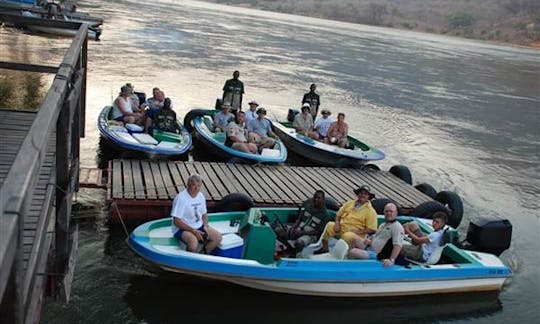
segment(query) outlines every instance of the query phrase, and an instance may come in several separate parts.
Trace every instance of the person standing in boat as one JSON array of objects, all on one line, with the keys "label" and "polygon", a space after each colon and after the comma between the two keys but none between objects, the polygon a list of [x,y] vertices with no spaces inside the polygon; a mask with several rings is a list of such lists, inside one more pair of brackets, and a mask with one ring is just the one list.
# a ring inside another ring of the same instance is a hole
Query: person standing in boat
[{"label": "person standing in boat", "polygon": [[[303,202],[297,219],[293,226],[284,226],[274,226],[277,238],[281,242],[289,249],[290,256],[293,257],[298,253],[302,251],[304,247],[318,240],[330,218],[328,211],[325,205],[325,193],[321,190],[316,190],[312,198]],[[290,247],[289,240],[294,240],[294,247]]]},{"label": "person standing in boat", "polygon": [[304,103],[301,109],[301,113],[296,115],[293,122],[293,127],[295,128],[296,132],[304,136],[308,137],[312,136],[313,123],[313,119],[310,113],[310,107],[309,103]]},{"label": "person standing in boat", "polygon": [[322,117],[316,120],[315,124],[314,125],[314,130],[312,133],[312,138],[316,140],[323,141],[327,138],[328,131],[330,127],[330,125],[334,122],[333,118],[330,117],[331,113],[328,109],[323,109],[321,112]]},{"label": "person standing in boat", "polygon": [[315,121],[320,105],[320,96],[315,92],[316,88],[316,84],[311,84],[310,87],[310,91],[307,93],[305,93],[302,99],[302,104],[307,103],[310,105],[310,111],[312,116],[312,120]]},{"label": "person standing in boat", "polygon": [[352,242],[348,257],[352,259],[366,259],[381,260],[384,266],[386,267],[394,264],[396,259],[399,255],[403,245],[404,233],[403,227],[397,220],[397,206],[393,203],[389,203],[385,205],[384,210],[385,222],[380,225],[372,239],[356,237]]},{"label": "person standing in boat", "polygon": [[432,219],[432,226],[434,231],[428,235],[427,235],[421,231],[418,225],[415,221],[409,222],[403,225],[405,232],[411,240],[412,245],[404,245],[401,251],[400,255],[409,259],[420,262],[425,262],[440,245],[446,223],[447,215],[444,211],[438,211],[433,214]]},{"label": "person standing in boat", "polygon": [[127,124],[129,123],[144,125],[144,115],[135,104],[131,101],[132,89],[128,86],[125,85],[121,87],[121,90],[118,96],[113,103],[112,116],[114,120],[123,122]]},{"label": "person standing in boat", "polygon": [[240,111],[237,113],[235,121],[229,123],[227,127],[227,134],[225,145],[234,149],[244,152],[253,154],[257,153],[257,146],[253,143],[249,143],[247,139],[247,129],[245,126],[246,117],[244,112]]},{"label": "person standing in boat", "polygon": [[348,125],[345,121],[345,113],[339,113],[337,121],[333,122],[330,126],[328,130],[327,136],[324,143],[336,145],[343,148],[349,146],[348,137]]},{"label": "person standing in boat", "polygon": [[322,241],[322,249],[316,252],[328,252],[328,240],[330,237],[341,238],[347,242],[351,247],[352,241],[357,237],[364,238],[368,235],[375,233],[377,226],[377,214],[370,201],[374,196],[370,191],[370,187],[365,184],[353,191],[357,195],[357,199],[351,200],[345,203],[338,211],[333,222],[328,222],[325,228]]},{"label": "person standing in boat", "polygon": [[209,226],[205,196],[200,192],[202,185],[202,177],[197,174],[193,174],[188,177],[187,184],[187,188],[182,191],[174,198],[171,211],[172,223],[172,230],[175,238],[185,243],[188,252],[197,252],[198,243],[205,242],[205,252],[209,254],[213,250],[218,246],[222,239],[221,233],[215,229]]},{"label": "person standing in boat", "polygon": [[241,110],[242,99],[244,92],[244,87],[243,82],[239,80],[240,72],[238,71],[234,71],[233,78],[226,81],[224,85],[223,90],[222,102],[226,102],[230,103],[233,115],[237,113],[236,112]]}]

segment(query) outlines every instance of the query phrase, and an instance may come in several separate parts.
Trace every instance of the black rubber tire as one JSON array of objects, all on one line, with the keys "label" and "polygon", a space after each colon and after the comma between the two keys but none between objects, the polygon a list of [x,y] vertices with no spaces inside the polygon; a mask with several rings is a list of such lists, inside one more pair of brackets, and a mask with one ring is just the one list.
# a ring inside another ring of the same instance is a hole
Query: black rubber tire
[{"label": "black rubber tire", "polygon": [[373,164],[369,163],[371,164],[366,164],[364,165],[364,169],[378,171],[382,170],[375,164]]},{"label": "black rubber tire", "polygon": [[435,199],[437,192],[434,188],[434,187],[427,183],[422,183],[414,186],[417,190],[428,196],[433,199]]},{"label": "black rubber tire", "polygon": [[411,216],[415,216],[415,217],[431,219],[434,213],[440,211],[445,212],[447,215],[447,219],[450,214],[450,210],[445,206],[439,202],[437,201],[428,201],[423,203],[422,203],[413,209]]},{"label": "black rubber tire", "polygon": [[214,211],[216,212],[235,211],[245,211],[253,207],[254,205],[252,198],[245,194],[241,193],[232,193],[223,197],[221,201],[217,204]]},{"label": "black rubber tire", "polygon": [[461,198],[455,192],[449,191],[442,191],[436,194],[435,200],[439,202],[449,209],[450,211],[448,219],[447,224],[455,228],[459,226],[463,216],[463,204]]},{"label": "black rubber tire", "polygon": [[189,133],[193,133],[194,128],[191,121],[197,117],[201,117],[207,115],[208,110],[206,109],[193,109],[186,114],[184,118],[183,124],[186,129],[187,129]]},{"label": "black rubber tire", "polygon": [[398,208],[398,214],[400,214],[399,211],[399,205],[394,201],[388,198],[378,198],[370,200],[373,208],[374,208],[378,215],[383,215],[384,213],[384,207],[389,203],[394,203]]},{"label": "black rubber tire", "polygon": [[389,172],[395,176],[399,178],[410,185],[412,185],[412,176],[410,171],[409,168],[403,165],[395,165],[390,168]]}]

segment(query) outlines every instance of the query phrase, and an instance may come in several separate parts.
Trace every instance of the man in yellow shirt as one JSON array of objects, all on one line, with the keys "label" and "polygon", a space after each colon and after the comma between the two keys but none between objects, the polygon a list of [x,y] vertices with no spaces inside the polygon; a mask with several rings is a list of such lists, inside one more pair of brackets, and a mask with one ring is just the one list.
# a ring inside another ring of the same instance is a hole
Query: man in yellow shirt
[{"label": "man in yellow shirt", "polygon": [[327,222],[323,236],[321,252],[328,251],[328,239],[331,237],[341,238],[347,242],[350,246],[352,241],[355,237],[359,237],[363,238],[367,235],[375,233],[377,228],[377,214],[372,206],[370,201],[374,196],[370,191],[369,185],[363,185],[353,191],[358,198],[347,202],[340,208],[336,214],[334,222]]}]

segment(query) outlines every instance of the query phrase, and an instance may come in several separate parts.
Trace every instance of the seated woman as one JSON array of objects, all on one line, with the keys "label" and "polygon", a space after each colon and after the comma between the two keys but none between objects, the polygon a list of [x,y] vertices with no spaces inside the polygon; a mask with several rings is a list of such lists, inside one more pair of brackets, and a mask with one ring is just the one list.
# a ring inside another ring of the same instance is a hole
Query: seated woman
[{"label": "seated woman", "polygon": [[176,133],[181,130],[177,122],[176,113],[172,110],[171,106],[171,102],[170,98],[165,98],[163,103],[163,107],[156,112],[153,119],[154,128],[164,131]]},{"label": "seated woman", "polygon": [[132,89],[127,86],[122,86],[118,97],[113,102],[112,116],[114,120],[119,121],[126,123],[133,123],[142,125],[144,122],[145,115],[141,112],[137,106],[132,102],[130,98],[132,94]]},{"label": "seated woman", "polygon": [[253,154],[257,153],[257,146],[253,143],[249,143],[247,139],[247,130],[245,126],[246,117],[244,111],[238,111],[236,116],[236,120],[229,123],[226,129],[227,139],[226,137],[225,145],[234,149],[244,152]]}]

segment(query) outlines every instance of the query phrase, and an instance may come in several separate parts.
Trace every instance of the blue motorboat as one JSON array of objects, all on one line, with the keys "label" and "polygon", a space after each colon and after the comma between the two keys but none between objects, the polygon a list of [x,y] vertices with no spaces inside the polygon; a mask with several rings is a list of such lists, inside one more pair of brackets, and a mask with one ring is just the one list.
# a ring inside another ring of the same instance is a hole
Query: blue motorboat
[{"label": "blue motorboat", "polygon": [[[511,276],[511,271],[496,255],[461,248],[451,242],[441,246],[436,260],[420,264],[410,263],[385,267],[377,260],[350,260],[346,258],[348,247],[344,240],[337,241],[327,254],[313,254],[315,243],[307,247],[294,258],[280,257],[276,252],[276,237],[270,223],[277,218],[284,223],[290,221],[298,212],[297,208],[268,207],[264,208],[252,208],[247,211],[224,212],[209,214],[209,224],[222,233],[223,238],[219,246],[209,254],[187,252],[184,245],[173,237],[170,218],[155,220],[141,225],[132,232],[128,240],[130,247],[144,259],[166,270],[229,282],[257,289],[291,294],[342,297],[413,295],[487,291],[500,291],[506,279]],[[399,222],[417,221],[422,231],[429,233],[433,230],[430,220],[398,215]],[[379,223],[384,222],[384,217],[379,215]],[[456,233],[454,229],[447,229]]]},{"label": "blue motorboat", "polygon": [[124,123],[113,120],[111,114],[112,106],[105,106],[102,110],[98,118],[98,128],[102,137],[103,137],[116,149],[120,151],[132,151],[144,153],[150,158],[170,158],[178,160],[188,160],[188,155],[192,142],[192,138],[186,128],[177,120],[178,127],[181,131],[177,133],[166,132],[155,129],[151,135],[142,132],[143,128],[133,124],[124,125]]}]

